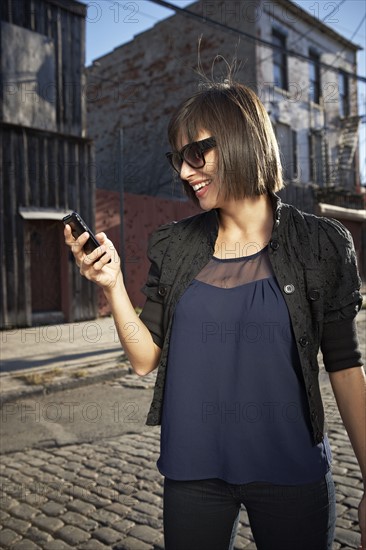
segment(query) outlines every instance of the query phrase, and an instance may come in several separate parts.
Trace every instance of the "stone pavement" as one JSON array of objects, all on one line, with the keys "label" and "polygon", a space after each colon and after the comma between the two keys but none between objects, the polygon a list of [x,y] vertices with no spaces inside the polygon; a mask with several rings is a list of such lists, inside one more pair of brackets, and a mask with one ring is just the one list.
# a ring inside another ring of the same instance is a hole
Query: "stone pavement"
[{"label": "stone pavement", "polygon": [[[25,450],[2,455],[0,469],[0,548],[19,550],[65,550],[69,549],[88,550],[110,549],[117,550],[158,550],[164,548],[162,521],[162,477],[155,466],[159,451],[160,426],[147,427],[143,433],[130,433],[117,437],[86,443]],[[341,422],[327,376],[322,370],[321,384],[329,430],[329,437],[333,454],[333,471],[337,494],[337,510],[338,514],[334,550],[357,549],[360,537],[357,523],[357,506],[362,493],[361,476],[346,433]],[[108,384],[145,389],[153,386],[156,372],[141,378],[124,371],[124,375]],[[235,549],[255,549],[245,509],[240,512],[240,520]],[[366,310],[358,315],[359,334],[364,355],[366,342]]]}]

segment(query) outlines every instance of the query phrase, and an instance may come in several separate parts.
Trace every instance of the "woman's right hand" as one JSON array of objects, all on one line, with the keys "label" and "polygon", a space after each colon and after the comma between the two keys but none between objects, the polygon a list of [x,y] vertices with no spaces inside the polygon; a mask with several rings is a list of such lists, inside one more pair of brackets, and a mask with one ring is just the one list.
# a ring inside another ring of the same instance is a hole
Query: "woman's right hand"
[{"label": "woman's right hand", "polygon": [[120,267],[120,258],[112,242],[106,237],[105,233],[98,233],[96,237],[101,246],[96,249],[91,253],[87,255],[83,248],[89,237],[89,233],[85,232],[76,239],[72,236],[71,227],[67,224],[64,229],[65,244],[69,246],[82,275],[104,289],[111,289],[116,286],[118,280],[123,277]]},{"label": "woman's right hand", "polygon": [[[85,232],[76,239],[72,235],[70,225],[65,225],[64,234],[66,244],[70,247],[81,274],[101,287],[108,301],[120,341],[134,371],[140,376],[144,376],[156,368],[160,360],[161,350],[155,343],[149,330],[139,317],[127,294],[120,266],[120,259],[112,243],[104,233],[98,233],[96,237],[101,246],[96,249],[90,254],[86,254],[83,248],[90,235]],[[137,329],[138,337],[131,338],[131,329]]]}]

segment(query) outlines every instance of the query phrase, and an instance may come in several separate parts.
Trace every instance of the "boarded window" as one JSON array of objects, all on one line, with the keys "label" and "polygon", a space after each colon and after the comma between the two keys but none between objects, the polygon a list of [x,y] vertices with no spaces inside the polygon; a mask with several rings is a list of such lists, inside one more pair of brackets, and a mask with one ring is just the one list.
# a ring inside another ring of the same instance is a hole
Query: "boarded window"
[{"label": "boarded window", "polygon": [[53,41],[47,37],[38,33],[2,21],[1,26],[2,35],[1,39],[3,86],[3,121],[24,126],[47,130],[56,131],[55,56]]}]

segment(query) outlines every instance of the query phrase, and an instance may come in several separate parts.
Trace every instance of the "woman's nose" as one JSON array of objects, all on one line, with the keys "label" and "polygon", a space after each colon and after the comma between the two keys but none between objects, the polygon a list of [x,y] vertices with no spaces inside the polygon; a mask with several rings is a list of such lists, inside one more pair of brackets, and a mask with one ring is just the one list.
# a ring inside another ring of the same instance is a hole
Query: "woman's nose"
[{"label": "woman's nose", "polygon": [[195,174],[195,169],[190,166],[186,161],[183,161],[180,172],[180,175],[181,179],[186,180],[191,176]]}]

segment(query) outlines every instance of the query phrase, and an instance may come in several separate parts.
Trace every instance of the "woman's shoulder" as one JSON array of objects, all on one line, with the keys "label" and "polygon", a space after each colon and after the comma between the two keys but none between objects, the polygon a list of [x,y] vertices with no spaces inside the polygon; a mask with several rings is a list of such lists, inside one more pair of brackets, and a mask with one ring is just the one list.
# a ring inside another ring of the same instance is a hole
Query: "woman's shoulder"
[{"label": "woman's shoulder", "polygon": [[332,241],[352,241],[352,235],[342,222],[334,218],[322,216],[306,212],[290,204],[284,204],[290,214],[297,225],[302,224],[306,229],[310,235],[318,235],[320,239],[329,239]]},{"label": "woman's shoulder", "polygon": [[208,216],[209,212],[204,212],[189,216],[179,220],[173,220],[161,225],[150,234],[148,247],[149,251],[154,250],[162,251],[166,249],[174,236],[178,236],[179,240],[192,237],[192,233],[203,227],[211,216]]},{"label": "woman's shoulder", "polygon": [[212,210],[208,212],[203,212],[186,217],[179,220],[174,220],[160,226],[153,232],[156,236],[165,237],[173,232],[175,233],[177,232],[181,233],[182,231],[190,229],[191,230],[201,227],[214,218],[214,214]]}]

